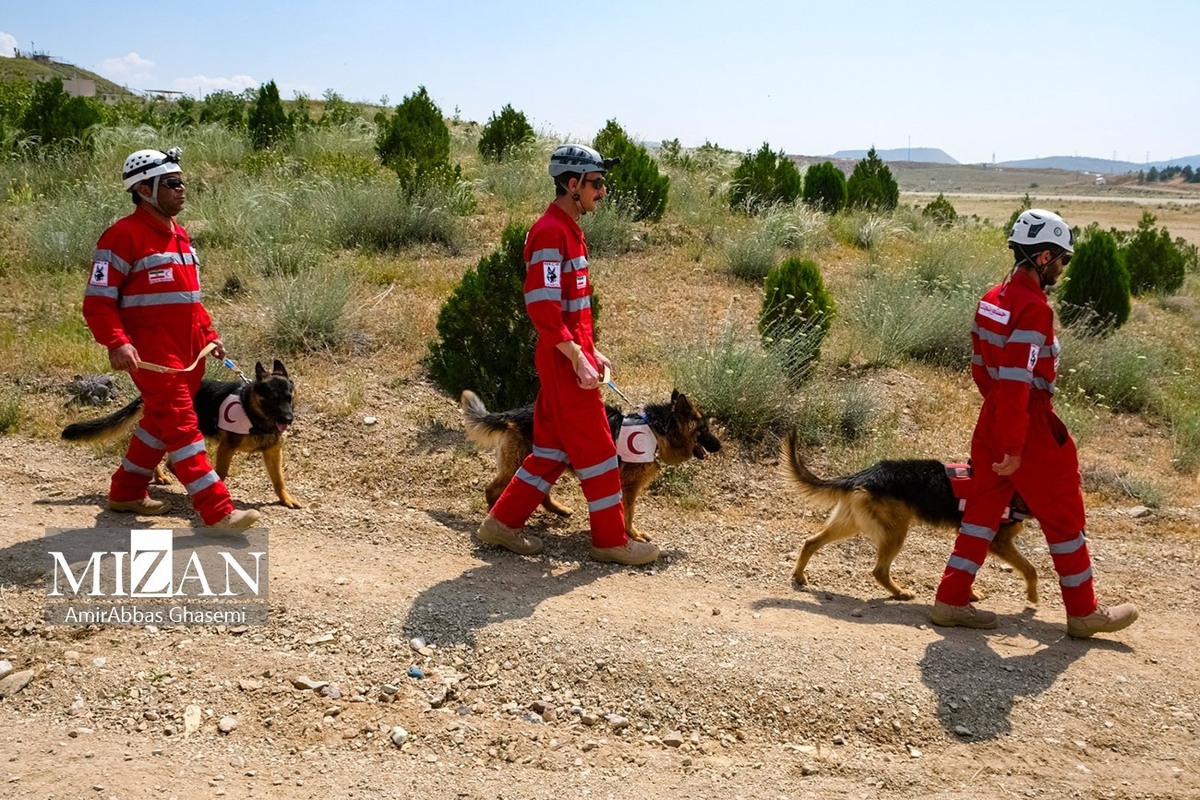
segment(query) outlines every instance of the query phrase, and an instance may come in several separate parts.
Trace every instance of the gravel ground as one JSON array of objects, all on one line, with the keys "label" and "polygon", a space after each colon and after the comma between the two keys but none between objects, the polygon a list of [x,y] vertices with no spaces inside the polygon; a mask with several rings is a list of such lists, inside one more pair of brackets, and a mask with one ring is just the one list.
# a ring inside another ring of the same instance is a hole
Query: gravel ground
[{"label": "gravel ground", "polygon": [[[719,456],[677,471],[639,504],[639,521],[664,546],[664,558],[653,568],[627,569],[590,562],[582,521],[535,515],[532,523],[547,540],[546,554],[529,559],[473,545],[491,460],[465,445],[454,405],[418,382],[369,386],[366,412],[338,418],[302,406],[288,449],[289,488],[306,506],[292,511],[277,505],[262,466],[239,456],[230,484],[236,499],[262,508],[271,538],[271,613],[265,627],[50,627],[41,622],[44,586],[38,550],[45,527],[121,526],[130,520],[100,510],[114,456],[36,439],[0,437],[0,632],[0,723],[0,797],[40,798],[111,797],[415,798],[1200,797],[1196,669],[1200,511],[1193,486],[1178,504],[1135,518],[1123,504],[1091,497],[1090,532],[1103,599],[1138,601],[1144,617],[1124,634],[1083,642],[1068,639],[1048,555],[1035,526],[1021,540],[1041,576],[1041,606],[1026,607],[1020,578],[990,562],[979,579],[987,607],[1003,615],[998,631],[941,630],[926,625],[926,611],[950,545],[950,533],[916,528],[894,569],[919,597],[894,602],[870,579],[871,547],[857,540],[823,549],[810,566],[807,591],[789,584],[799,542],[819,529],[824,510],[804,506],[779,476],[773,456],[741,452],[734,443]],[[580,508],[579,491],[564,479],[560,499]],[[195,524],[189,512],[154,524],[182,528]],[[151,490],[184,508],[180,488]]]}]

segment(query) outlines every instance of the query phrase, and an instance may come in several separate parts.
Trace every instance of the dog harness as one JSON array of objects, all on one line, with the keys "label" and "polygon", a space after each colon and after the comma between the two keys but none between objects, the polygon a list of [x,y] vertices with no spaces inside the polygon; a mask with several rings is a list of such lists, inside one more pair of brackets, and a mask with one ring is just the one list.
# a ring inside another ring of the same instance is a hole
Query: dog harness
[{"label": "dog harness", "polygon": [[657,449],[657,440],[644,415],[638,414],[630,414],[623,418],[617,441],[617,450],[618,456],[622,461],[634,463],[649,463],[655,461]]},{"label": "dog harness", "polygon": [[240,397],[236,394],[230,394],[222,403],[219,410],[218,427],[223,430],[239,434],[249,434],[252,426]]},{"label": "dog harness", "polygon": [[[958,501],[958,507],[960,511],[964,511],[966,507],[966,500],[969,494],[972,480],[972,468],[970,464],[954,463],[946,463],[945,468],[955,497]],[[1015,509],[1012,503],[1004,508],[1001,520],[1002,524],[1028,519],[1029,514]]]}]

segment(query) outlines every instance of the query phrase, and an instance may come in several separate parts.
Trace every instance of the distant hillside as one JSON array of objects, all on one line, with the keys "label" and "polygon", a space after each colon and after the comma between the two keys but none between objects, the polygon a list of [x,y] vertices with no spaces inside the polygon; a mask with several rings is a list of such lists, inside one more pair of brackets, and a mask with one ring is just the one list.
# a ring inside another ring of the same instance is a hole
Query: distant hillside
[{"label": "distant hillside", "polygon": [[1169,166],[1185,166],[1190,165],[1194,168],[1200,168],[1200,154],[1162,161],[1152,162],[1148,164],[1107,159],[1071,156],[1058,156],[1002,162],[993,165],[1001,167],[1032,169],[1060,169],[1074,171],[1084,171],[1096,173],[1116,173],[1135,172],[1152,167],[1163,168]]},{"label": "distant hillside", "polygon": [[[877,156],[884,161],[909,161],[919,163],[958,164],[960,163],[939,148],[916,147],[918,148],[901,148],[886,150],[876,150]],[[860,161],[867,156],[868,150],[839,150],[828,158]]]},{"label": "distant hillside", "polygon": [[97,96],[108,95],[128,96],[133,94],[131,91],[90,71],[65,63],[57,61],[20,57],[0,58],[0,81],[9,81],[24,78],[33,82],[58,77],[65,81],[73,78],[91,80],[95,82]]}]

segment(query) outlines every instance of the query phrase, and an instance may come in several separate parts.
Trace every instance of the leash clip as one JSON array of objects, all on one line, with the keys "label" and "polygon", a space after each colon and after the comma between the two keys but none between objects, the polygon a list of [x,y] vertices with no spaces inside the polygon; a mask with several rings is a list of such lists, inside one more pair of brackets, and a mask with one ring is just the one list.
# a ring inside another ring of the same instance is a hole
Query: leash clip
[{"label": "leash clip", "polygon": [[222,361],[223,365],[237,374],[243,384],[250,384],[251,382],[240,368],[233,360],[226,357]]}]

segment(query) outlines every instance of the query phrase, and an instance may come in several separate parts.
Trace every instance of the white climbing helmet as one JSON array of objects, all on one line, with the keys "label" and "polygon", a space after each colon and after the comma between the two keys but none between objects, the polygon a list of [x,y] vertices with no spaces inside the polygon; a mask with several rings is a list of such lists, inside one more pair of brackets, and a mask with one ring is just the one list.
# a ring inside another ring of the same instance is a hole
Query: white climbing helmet
[{"label": "white climbing helmet", "polygon": [[1069,226],[1058,214],[1040,209],[1028,209],[1019,215],[1008,238],[1009,248],[1020,247],[1022,252],[1030,248],[1053,245],[1065,250],[1069,254],[1073,254],[1073,235]]},{"label": "white climbing helmet", "polygon": [[180,165],[180,160],[182,152],[179,147],[174,147],[165,152],[152,149],[145,149],[134,152],[125,160],[122,177],[124,188],[129,190],[142,181],[163,175],[182,172]]},{"label": "white climbing helmet", "polygon": [[619,162],[619,158],[604,159],[597,150],[585,145],[575,144],[565,144],[558,147],[550,156],[549,173],[552,178],[567,173],[583,174],[595,172],[603,173]]}]

